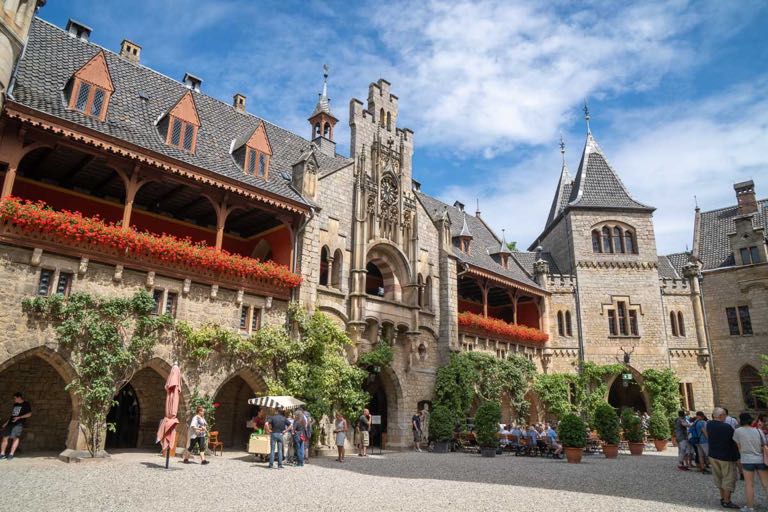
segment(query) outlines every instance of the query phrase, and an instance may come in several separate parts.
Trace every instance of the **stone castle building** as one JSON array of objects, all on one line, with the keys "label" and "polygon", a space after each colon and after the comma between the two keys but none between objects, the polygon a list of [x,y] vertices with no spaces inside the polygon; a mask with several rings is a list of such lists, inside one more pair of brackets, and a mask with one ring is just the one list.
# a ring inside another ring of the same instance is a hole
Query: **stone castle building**
[{"label": "stone castle building", "polygon": [[[154,294],[158,310],[197,326],[213,322],[246,335],[266,324],[283,323],[290,300],[324,312],[346,330],[353,342],[348,355],[352,361],[381,341],[393,345],[395,362],[367,379],[371,410],[382,419],[373,441],[396,447],[408,446],[410,414],[432,399],[436,372],[454,351],[484,351],[503,358],[516,352],[532,360],[541,372],[575,372],[584,361],[607,363],[627,360],[634,379],[612,378],[609,400],[616,406],[651,407],[641,388],[643,370],[673,368],[680,377],[683,404],[709,409],[714,402],[712,375],[732,371],[717,358],[729,358],[727,348],[709,344],[716,336],[702,308],[701,268],[706,306],[710,268],[704,255],[657,255],[651,209],[630,196],[590,132],[574,178],[564,163],[546,227],[528,252],[512,250],[478,213],[470,214],[462,203],[447,204],[421,191],[412,164],[415,134],[398,123],[398,99],[385,79],[370,84],[366,101],[349,102],[350,156],[338,155],[334,138],[335,118],[325,81],[309,123],[308,140],[247,112],[245,95],[235,94],[231,105],[204,94],[201,79],[187,72],[180,83],[141,65],[141,46],[125,39],[117,53],[89,42],[91,28],[70,19],[65,31],[31,15],[34,9],[21,1],[4,3],[3,30],[13,30],[26,45],[22,55],[11,43],[0,57],[0,80],[4,87],[0,148],[2,196],[44,201],[56,210],[74,210],[137,230],[185,237],[248,260],[273,261],[303,278],[297,287],[270,278],[233,278],[225,273],[114,251],[94,243],[78,243],[4,222],[0,228],[0,398],[23,389],[36,410],[24,444],[29,449],[58,450],[80,446],[76,400],[65,388],[75,371],[57,345],[53,330],[29,320],[20,308],[23,298],[77,290],[122,297],[144,288]],[[107,439],[107,447],[150,447],[163,409],[163,382],[177,356],[174,347],[163,344],[152,360],[119,393],[110,418],[118,427]],[[220,402],[216,425],[226,445],[244,447],[251,410],[245,400],[265,390],[264,380],[250,368],[215,367],[184,375],[183,395],[196,390]],[[765,307],[764,287],[746,283],[733,301],[743,331],[742,305]],[[500,335],[471,319],[497,319],[524,327],[530,336]],[[766,262],[761,223],[748,236],[763,241],[761,262]],[[731,243],[742,243],[746,222],[735,220],[739,234]],[[533,415],[542,414],[532,394]],[[755,350],[748,363],[759,368]]]}]

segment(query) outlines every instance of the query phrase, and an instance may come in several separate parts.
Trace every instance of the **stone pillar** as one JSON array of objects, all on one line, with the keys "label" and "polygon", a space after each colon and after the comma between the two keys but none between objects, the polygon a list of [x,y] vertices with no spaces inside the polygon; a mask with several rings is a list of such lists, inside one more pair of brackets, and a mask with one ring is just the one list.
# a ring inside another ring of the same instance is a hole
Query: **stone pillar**
[{"label": "stone pillar", "polygon": [[682,268],[684,277],[689,280],[696,332],[699,349],[699,355],[703,357],[709,357],[709,352],[706,333],[702,303],[700,284],[698,279],[699,269],[696,264],[689,262]]}]

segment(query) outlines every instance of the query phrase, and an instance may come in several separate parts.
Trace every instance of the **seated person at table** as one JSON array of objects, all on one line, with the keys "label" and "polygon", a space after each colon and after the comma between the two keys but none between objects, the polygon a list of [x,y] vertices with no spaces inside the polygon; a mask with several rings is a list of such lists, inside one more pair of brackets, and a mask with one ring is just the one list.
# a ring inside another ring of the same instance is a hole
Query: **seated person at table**
[{"label": "seated person at table", "polygon": [[506,446],[509,444],[509,440],[507,436],[510,434],[509,427],[509,426],[504,425],[500,425],[499,436],[499,438],[501,446]]},{"label": "seated person at table", "polygon": [[530,425],[526,434],[527,442],[527,450],[526,450],[528,454],[532,454],[537,446],[538,437],[538,433],[534,425]]},{"label": "seated person at table", "polygon": [[563,448],[561,444],[557,440],[557,434],[551,425],[547,424],[545,432],[547,439],[551,448],[554,450],[553,455],[556,458],[560,458]]}]

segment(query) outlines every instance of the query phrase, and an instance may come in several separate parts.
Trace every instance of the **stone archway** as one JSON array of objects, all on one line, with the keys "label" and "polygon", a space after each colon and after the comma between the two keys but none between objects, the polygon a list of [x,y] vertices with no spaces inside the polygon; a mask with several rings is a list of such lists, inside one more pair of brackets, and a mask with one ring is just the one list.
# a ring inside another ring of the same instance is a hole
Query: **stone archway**
[{"label": "stone archway", "polygon": [[[165,413],[165,402],[166,394],[164,386],[167,378],[151,365],[136,372],[128,383],[119,390],[115,397],[117,404],[113,406],[109,413],[109,417],[115,421],[115,429],[120,434],[107,437],[110,443],[106,448],[153,448],[156,444],[157,428]],[[180,421],[184,422],[183,412],[180,407],[179,415]],[[131,429],[136,429],[135,434]]]},{"label": "stone archway", "polygon": [[390,368],[383,368],[380,373],[370,374],[363,387],[371,396],[367,407],[373,416],[381,416],[381,424],[371,430],[371,446],[382,446],[382,440],[386,446],[401,447],[407,446],[409,441],[405,435],[410,435],[410,431],[407,412],[403,410],[403,399],[402,390],[396,373]]},{"label": "stone archway", "polygon": [[[608,382],[608,394],[606,398],[610,405],[620,411],[626,408],[629,408],[640,413],[646,412],[651,413],[651,401],[648,392],[643,389],[642,385],[643,381],[642,376],[638,371],[629,366],[626,371],[611,378]],[[625,375],[631,375],[631,379],[625,378]]]},{"label": "stone archway", "polygon": [[214,430],[219,432],[219,437],[225,447],[232,448],[245,451],[250,433],[246,425],[258,412],[256,407],[249,405],[247,401],[266,389],[264,382],[249,371],[244,370],[232,376],[221,385],[214,396],[214,403],[219,405],[216,409]]},{"label": "stone archway", "polygon": [[[65,388],[72,376],[65,378],[66,372],[62,372],[59,366],[67,364],[62,360],[56,365],[51,358],[62,358],[51,351],[42,348],[32,350],[13,358],[0,367],[0,407],[10,406],[14,392],[21,392],[32,407],[32,417],[27,420],[23,441],[20,447],[20,451],[61,451],[66,448],[70,439],[75,442],[77,433],[72,421],[77,416],[74,398]],[[8,413],[3,409],[2,414]]]},{"label": "stone archway", "polygon": [[366,291],[367,295],[379,296],[390,300],[401,301],[405,304],[415,304],[415,297],[409,285],[411,273],[409,263],[402,253],[395,247],[384,243],[380,243],[369,250],[366,259]]}]

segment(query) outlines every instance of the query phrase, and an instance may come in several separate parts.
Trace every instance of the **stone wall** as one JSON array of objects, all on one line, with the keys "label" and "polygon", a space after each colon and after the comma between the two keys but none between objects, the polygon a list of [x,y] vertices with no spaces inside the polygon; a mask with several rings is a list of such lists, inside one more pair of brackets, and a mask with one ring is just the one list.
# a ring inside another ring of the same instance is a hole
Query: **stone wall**
[{"label": "stone wall", "polygon": [[[766,363],[760,357],[768,352],[768,263],[761,264],[708,271],[703,273],[702,293],[707,319],[707,326],[710,338],[715,379],[719,405],[725,406],[734,417],[746,407],[740,383],[740,372],[747,364],[758,370]],[[741,336],[731,335],[729,331],[725,307],[748,306],[752,325],[753,334]]]}]

